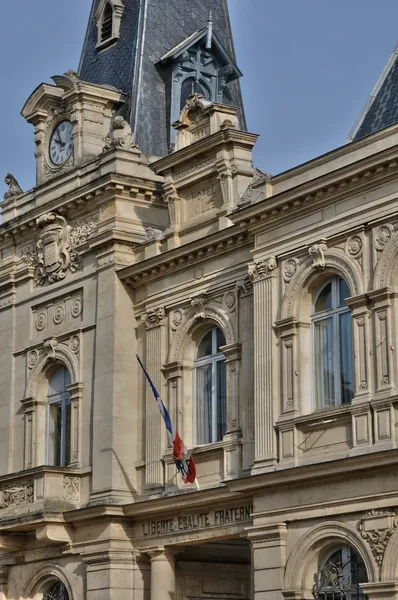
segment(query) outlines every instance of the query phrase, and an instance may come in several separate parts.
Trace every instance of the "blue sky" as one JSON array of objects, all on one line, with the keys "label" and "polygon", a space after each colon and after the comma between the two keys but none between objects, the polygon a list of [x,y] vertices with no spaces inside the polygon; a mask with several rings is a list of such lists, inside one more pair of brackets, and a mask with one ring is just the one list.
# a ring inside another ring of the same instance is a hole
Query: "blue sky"
[{"label": "blue sky", "polygon": [[[231,16],[239,65],[245,75],[242,84],[249,130],[261,135],[255,152],[255,165],[275,174],[342,145],[398,40],[398,3],[393,0],[263,0],[229,0]],[[33,130],[19,114],[23,104],[38,84],[71,68],[77,68],[91,0],[14,0],[2,3],[2,24],[7,24],[0,39],[0,68],[2,75],[0,102],[1,133],[0,142],[0,183],[7,172],[14,173],[24,189],[32,187],[35,181]]]}]

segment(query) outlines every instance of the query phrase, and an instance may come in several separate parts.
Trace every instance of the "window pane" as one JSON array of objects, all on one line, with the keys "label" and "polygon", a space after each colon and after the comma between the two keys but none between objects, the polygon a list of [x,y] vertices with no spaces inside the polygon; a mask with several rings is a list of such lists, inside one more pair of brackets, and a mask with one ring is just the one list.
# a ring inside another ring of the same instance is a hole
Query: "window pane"
[{"label": "window pane", "polygon": [[316,403],[318,408],[321,408],[335,405],[335,372],[334,353],[333,318],[317,321],[314,325],[314,340],[315,346],[314,351],[315,373]]},{"label": "window pane", "polygon": [[343,306],[346,304],[345,300],[351,295],[350,292],[349,288],[347,284],[344,280],[340,278],[339,281],[339,306]]},{"label": "window pane", "polygon": [[200,359],[212,355],[212,330],[210,330],[203,338],[201,342],[200,343],[197,354],[197,359]]},{"label": "window pane", "polygon": [[221,441],[226,431],[227,427],[227,414],[226,391],[226,365],[225,361],[218,361],[217,364],[217,440],[214,441]]},{"label": "window pane", "polygon": [[69,396],[65,401],[65,422],[64,435],[65,457],[65,467],[71,462],[71,402]]},{"label": "window pane", "polygon": [[212,442],[212,364],[196,368],[196,440],[198,444],[206,444]]},{"label": "window pane", "polygon": [[49,422],[48,445],[49,464],[55,466],[61,466],[61,432],[62,418],[61,403],[56,402],[49,405]]},{"label": "window pane", "polygon": [[340,357],[341,383],[341,394],[342,404],[349,403],[352,399],[354,395],[354,375],[353,352],[352,327],[352,321],[351,314],[347,312],[339,316]]},{"label": "window pane", "polygon": [[221,352],[220,351],[220,347],[221,347],[227,344],[226,343],[225,337],[221,329],[218,329],[216,330],[217,334],[217,353]]},{"label": "window pane", "polygon": [[323,289],[320,293],[317,299],[315,308],[315,312],[319,312],[333,308],[332,307],[332,283],[328,283]]}]

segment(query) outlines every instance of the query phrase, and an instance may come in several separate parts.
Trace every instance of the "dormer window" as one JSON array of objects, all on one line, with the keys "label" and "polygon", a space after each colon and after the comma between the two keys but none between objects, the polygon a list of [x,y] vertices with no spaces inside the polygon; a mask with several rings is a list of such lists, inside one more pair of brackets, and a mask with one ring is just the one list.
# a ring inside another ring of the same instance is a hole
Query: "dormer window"
[{"label": "dormer window", "polygon": [[104,10],[102,23],[101,30],[101,42],[105,42],[112,38],[113,13],[112,5],[108,2],[107,2]]},{"label": "dormer window", "polygon": [[101,49],[114,43],[120,36],[120,31],[121,23],[124,11],[124,2],[121,0],[100,0],[96,13],[98,34],[97,49]]}]

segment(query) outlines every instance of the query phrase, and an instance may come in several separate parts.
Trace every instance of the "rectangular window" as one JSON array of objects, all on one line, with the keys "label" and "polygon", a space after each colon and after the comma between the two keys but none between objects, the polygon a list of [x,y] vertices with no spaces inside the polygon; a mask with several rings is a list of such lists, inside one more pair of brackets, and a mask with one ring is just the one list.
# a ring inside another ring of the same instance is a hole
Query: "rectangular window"
[{"label": "rectangular window", "polygon": [[341,386],[341,403],[344,404],[351,402],[355,392],[354,387],[354,375],[353,352],[353,347],[351,317],[350,313],[344,313],[339,316],[339,329],[340,351],[340,364]]},{"label": "rectangular window", "polygon": [[314,340],[315,346],[314,350],[316,395],[317,403],[317,408],[322,408],[335,406],[335,349],[333,329],[333,318],[328,318],[314,322]]},{"label": "rectangular window", "polygon": [[217,435],[216,439],[221,441],[226,431],[227,416],[226,387],[226,365],[225,361],[218,361],[216,365],[217,369]]},{"label": "rectangular window", "polygon": [[48,451],[48,461],[50,465],[58,466],[61,465],[61,443],[62,421],[62,406],[61,402],[54,402],[49,405],[49,428]]}]

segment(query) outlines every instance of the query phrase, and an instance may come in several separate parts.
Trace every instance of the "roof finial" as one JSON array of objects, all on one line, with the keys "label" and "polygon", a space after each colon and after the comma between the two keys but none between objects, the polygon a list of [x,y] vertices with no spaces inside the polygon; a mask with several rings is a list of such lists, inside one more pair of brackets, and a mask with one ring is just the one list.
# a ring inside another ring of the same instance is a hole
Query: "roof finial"
[{"label": "roof finial", "polygon": [[210,50],[212,46],[213,28],[213,20],[212,11],[210,10],[208,21],[207,29],[208,29],[206,44],[206,49]]}]

